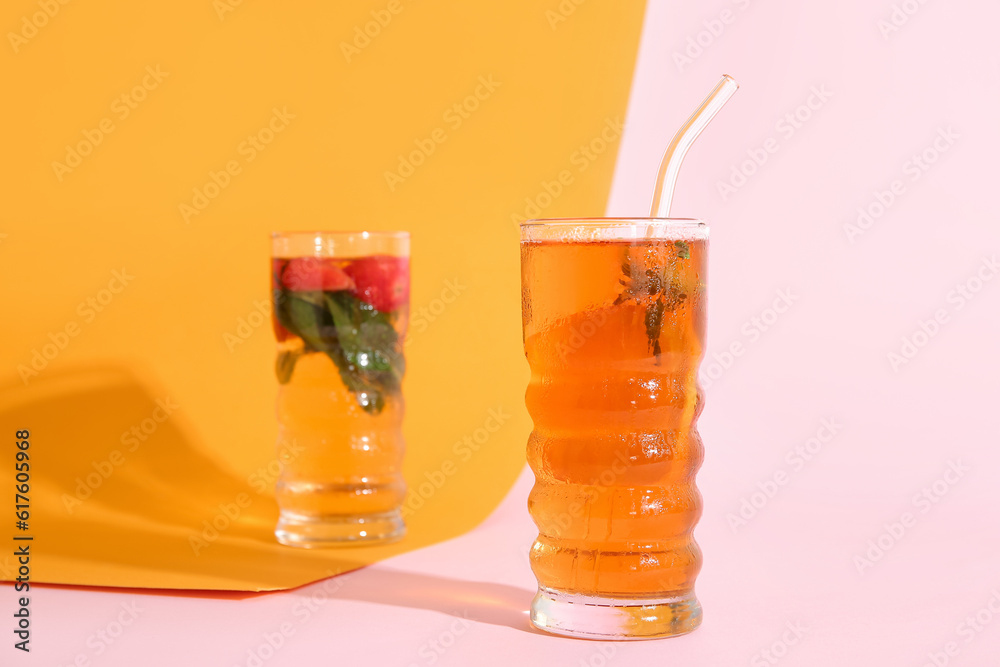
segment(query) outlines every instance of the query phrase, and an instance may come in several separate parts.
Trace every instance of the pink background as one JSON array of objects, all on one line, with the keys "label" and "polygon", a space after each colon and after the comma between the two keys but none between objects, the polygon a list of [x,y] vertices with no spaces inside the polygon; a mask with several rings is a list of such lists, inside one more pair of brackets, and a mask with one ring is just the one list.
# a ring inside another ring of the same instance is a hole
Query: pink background
[{"label": "pink background", "polygon": [[[553,638],[529,631],[525,612],[535,585],[525,558],[534,532],[524,507],[531,475],[524,475],[488,522],[458,539],[297,591],[239,598],[40,588],[34,596],[36,650],[21,664],[69,665],[81,655],[95,665],[282,665],[363,663],[381,665],[637,664],[720,665],[930,665],[993,665],[1000,650],[1000,511],[997,507],[1000,279],[976,284],[977,272],[994,277],[988,261],[1000,250],[996,198],[1000,136],[1000,54],[995,33],[1000,7],[991,2],[896,1],[907,20],[885,37],[877,22],[892,19],[893,1],[849,0],[828,3],[752,0],[699,3],[651,0],[608,214],[644,215],[660,153],[675,129],[725,71],[743,87],[692,150],[680,180],[673,215],[706,218],[712,225],[710,352],[704,366],[709,396],[701,427],[708,453],[699,481],[706,509],[696,534],[706,556],[697,591],[705,607],[705,625],[692,635],[668,641],[610,644]],[[861,208],[877,207],[896,180],[895,200],[852,241],[844,230]],[[767,147],[767,161],[724,199],[717,185]],[[894,369],[889,357],[936,315],[914,356]],[[934,156],[934,139],[948,129],[956,138],[914,179],[913,155]],[[675,63],[690,39],[703,44],[682,67]],[[122,605],[138,605],[130,626],[117,627]],[[968,300],[954,290],[968,282],[982,288]],[[109,646],[95,633],[119,631]],[[829,91],[807,108],[813,90]],[[735,342],[739,356],[725,357]]]}]

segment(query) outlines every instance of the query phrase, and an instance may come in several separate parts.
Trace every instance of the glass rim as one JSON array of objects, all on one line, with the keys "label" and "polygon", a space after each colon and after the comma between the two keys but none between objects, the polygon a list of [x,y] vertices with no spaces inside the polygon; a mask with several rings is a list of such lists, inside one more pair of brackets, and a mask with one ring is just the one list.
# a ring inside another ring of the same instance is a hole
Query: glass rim
[{"label": "glass rim", "polygon": [[401,230],[293,230],[289,231],[273,231],[269,234],[271,239],[298,237],[337,237],[384,238],[396,238],[401,239],[410,237],[410,232]]},{"label": "glass rim", "polygon": [[618,241],[638,242],[642,240],[685,240],[690,241],[707,240],[710,232],[710,224],[700,219],[692,218],[620,217],[580,217],[572,218],[533,219],[522,222],[519,227],[522,244],[554,242],[586,243]]},{"label": "glass rim", "polygon": [[410,253],[411,237],[410,232],[400,230],[378,231],[320,230],[305,231],[284,231],[272,232],[270,236],[271,252],[272,257],[286,258],[303,257],[328,257],[344,259],[380,255],[408,257]]},{"label": "glass rim", "polygon": [[675,217],[667,218],[645,217],[567,217],[565,218],[544,218],[530,219],[520,223],[520,228],[572,226],[614,227],[640,224],[662,226],[681,226],[704,227],[709,226],[707,222],[699,218]]}]

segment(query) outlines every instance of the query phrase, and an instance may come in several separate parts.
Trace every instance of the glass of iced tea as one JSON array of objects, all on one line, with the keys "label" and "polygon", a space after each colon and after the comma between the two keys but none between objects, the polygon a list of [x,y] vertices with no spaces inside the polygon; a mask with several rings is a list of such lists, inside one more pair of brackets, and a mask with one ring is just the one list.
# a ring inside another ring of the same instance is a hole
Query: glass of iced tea
[{"label": "glass of iced tea", "polygon": [[526,454],[536,479],[529,498],[529,511],[540,532],[529,555],[540,588],[531,605],[531,622],[538,628],[557,634],[602,639],[652,638],[679,635],[697,628],[702,610],[693,590],[702,556],[691,534],[703,507],[694,479],[703,457],[703,445],[695,426],[703,404],[697,376],[704,349],[708,226],[697,219],[594,219],[532,220],[521,224],[522,313],[524,349],[532,373],[525,400],[534,424]]},{"label": "glass of iced tea", "polygon": [[278,348],[276,373],[279,384],[277,408],[281,470],[275,493],[281,514],[274,534],[282,544],[305,547],[386,541],[399,538],[406,532],[400,510],[406,488],[401,472],[404,444],[401,428],[404,408],[401,385],[405,367],[403,348],[409,309],[409,234],[405,232],[317,232],[273,233],[271,267],[273,322]]}]

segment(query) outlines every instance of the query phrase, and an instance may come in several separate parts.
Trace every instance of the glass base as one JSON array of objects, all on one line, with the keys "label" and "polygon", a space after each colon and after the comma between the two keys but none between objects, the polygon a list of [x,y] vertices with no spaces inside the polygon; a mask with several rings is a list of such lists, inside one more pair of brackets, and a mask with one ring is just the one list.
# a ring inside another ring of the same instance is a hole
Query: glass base
[{"label": "glass base", "polygon": [[530,619],[533,626],[549,633],[573,637],[606,640],[630,640],[660,638],[682,635],[692,631],[701,624],[702,612],[700,604],[693,593],[686,596],[656,599],[637,599],[605,598],[566,594],[540,587],[531,605]]},{"label": "glass base", "polygon": [[394,541],[403,537],[405,533],[405,526],[399,509],[384,513],[363,515],[311,517],[282,512],[275,530],[276,539],[284,545],[305,548],[316,548],[338,546],[370,546],[374,544]]}]

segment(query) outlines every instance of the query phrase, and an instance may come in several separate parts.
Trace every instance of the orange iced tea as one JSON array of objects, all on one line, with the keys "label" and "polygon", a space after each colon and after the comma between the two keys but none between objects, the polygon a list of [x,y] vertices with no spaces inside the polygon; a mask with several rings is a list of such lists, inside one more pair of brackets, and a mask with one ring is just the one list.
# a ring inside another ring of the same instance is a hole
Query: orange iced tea
[{"label": "orange iced tea", "polygon": [[283,463],[276,494],[281,513],[275,536],[285,544],[308,547],[342,542],[368,542],[398,538],[404,531],[400,508],[406,488],[401,473],[404,446],[401,428],[403,413],[401,382],[404,370],[402,347],[408,316],[409,278],[408,236],[396,234],[319,233],[275,235],[272,265],[273,318],[278,347],[276,370],[278,381],[279,460]]},{"label": "orange iced tea", "polygon": [[529,498],[529,511],[540,532],[529,557],[540,588],[532,607],[532,622],[555,633],[595,637],[666,636],[688,632],[700,623],[700,607],[692,591],[702,558],[691,533],[701,513],[701,499],[694,479],[704,454],[695,423],[703,405],[697,375],[705,340],[707,226],[696,221],[630,221],[608,220],[532,222],[522,226],[521,263],[524,348],[532,372],[525,403],[535,425],[527,446],[527,459],[537,478]]}]

